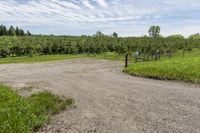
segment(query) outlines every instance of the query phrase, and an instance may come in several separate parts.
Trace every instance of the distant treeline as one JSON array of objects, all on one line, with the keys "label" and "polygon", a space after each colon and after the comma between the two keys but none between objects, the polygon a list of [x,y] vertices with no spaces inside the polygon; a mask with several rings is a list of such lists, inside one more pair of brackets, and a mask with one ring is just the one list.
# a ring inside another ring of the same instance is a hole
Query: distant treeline
[{"label": "distant treeline", "polygon": [[18,27],[14,28],[16,27],[11,26],[8,28],[4,25],[0,25],[0,36],[24,36],[26,35],[30,36],[31,35],[30,31],[25,32],[24,30]]}]

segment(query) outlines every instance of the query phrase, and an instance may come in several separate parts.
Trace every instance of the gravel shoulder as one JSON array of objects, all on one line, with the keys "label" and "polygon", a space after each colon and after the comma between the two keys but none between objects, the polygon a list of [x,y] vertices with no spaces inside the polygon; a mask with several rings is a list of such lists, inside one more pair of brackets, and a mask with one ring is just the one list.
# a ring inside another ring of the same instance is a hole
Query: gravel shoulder
[{"label": "gravel shoulder", "polygon": [[46,132],[53,133],[57,132],[78,133],[92,132],[103,133],[157,133],[165,132],[186,133],[190,132],[195,133],[200,133],[200,87],[198,86],[172,82],[155,80],[133,77],[121,72],[124,66],[119,62],[113,61],[89,59],[73,59],[75,60],[58,61],[45,63],[23,64],[16,64],[0,65],[0,81],[16,88],[22,95],[27,96],[38,91],[49,90],[61,96],[71,97],[75,99],[75,107],[54,116],[53,115],[52,122],[39,132]]}]

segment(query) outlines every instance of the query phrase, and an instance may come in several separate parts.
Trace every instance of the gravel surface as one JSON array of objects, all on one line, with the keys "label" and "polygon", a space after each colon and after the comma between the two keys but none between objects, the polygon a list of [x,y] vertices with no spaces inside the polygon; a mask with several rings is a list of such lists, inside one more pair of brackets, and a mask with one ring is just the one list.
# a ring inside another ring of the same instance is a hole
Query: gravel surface
[{"label": "gravel surface", "polygon": [[119,62],[102,60],[86,59],[76,59],[74,60],[58,61],[45,63],[23,64],[18,64],[0,65],[0,82],[8,84],[16,88],[22,95],[27,96],[38,91],[49,90],[58,95],[75,98],[75,107],[74,107],[52,117],[52,122],[40,131],[38,132],[46,132],[53,133],[57,132],[70,133],[85,133],[89,132],[94,133],[164,133],[200,133],[200,87],[183,83],[178,83],[166,81],[162,81],[133,77],[121,72],[124,66]]}]

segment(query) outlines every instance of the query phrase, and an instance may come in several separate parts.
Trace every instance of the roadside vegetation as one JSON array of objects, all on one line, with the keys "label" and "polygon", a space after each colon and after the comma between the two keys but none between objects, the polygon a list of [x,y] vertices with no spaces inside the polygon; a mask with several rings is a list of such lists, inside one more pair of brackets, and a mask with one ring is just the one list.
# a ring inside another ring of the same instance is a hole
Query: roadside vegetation
[{"label": "roadside vegetation", "polygon": [[63,110],[72,105],[73,101],[72,99],[67,99],[61,98],[48,92],[41,92],[37,94],[33,94],[33,95],[27,98],[22,97],[20,96],[14,91],[9,87],[2,85],[0,85],[0,132],[14,132],[18,133],[25,132],[31,132],[36,131],[43,126],[44,126],[44,124],[48,122],[51,115],[58,113],[62,110]]},{"label": "roadside vegetation", "polygon": [[176,80],[190,82],[200,84],[200,49],[195,49],[191,51],[186,53],[184,57],[180,51],[173,56],[175,57],[170,59],[168,58],[164,58],[160,60],[156,61],[144,62],[134,63],[130,65],[129,66],[129,67],[124,70],[127,73],[136,76],[146,77],[150,78],[166,80]]},{"label": "roadside vegetation", "polygon": [[30,56],[32,57],[28,56],[16,57],[0,58],[0,64],[4,64],[19,63],[27,63],[42,62],[54,61],[61,60],[69,59],[82,58],[87,56],[85,55],[75,55],[67,54],[65,55],[40,55]]}]

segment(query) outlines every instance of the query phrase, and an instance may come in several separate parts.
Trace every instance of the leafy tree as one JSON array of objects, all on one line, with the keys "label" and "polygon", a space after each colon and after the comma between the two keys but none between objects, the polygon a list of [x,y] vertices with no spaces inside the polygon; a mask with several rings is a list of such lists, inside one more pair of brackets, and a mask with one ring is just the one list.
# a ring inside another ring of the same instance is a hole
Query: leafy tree
[{"label": "leafy tree", "polygon": [[112,36],[117,38],[118,36],[118,35],[115,31]]},{"label": "leafy tree", "polygon": [[150,27],[148,33],[149,31],[149,36],[151,37],[155,37],[153,38],[158,37],[160,36],[160,27],[158,26],[152,26]]},{"label": "leafy tree", "polygon": [[100,37],[105,35],[101,32],[101,31],[97,31],[95,35],[94,36]]}]

